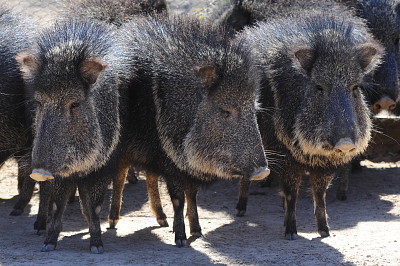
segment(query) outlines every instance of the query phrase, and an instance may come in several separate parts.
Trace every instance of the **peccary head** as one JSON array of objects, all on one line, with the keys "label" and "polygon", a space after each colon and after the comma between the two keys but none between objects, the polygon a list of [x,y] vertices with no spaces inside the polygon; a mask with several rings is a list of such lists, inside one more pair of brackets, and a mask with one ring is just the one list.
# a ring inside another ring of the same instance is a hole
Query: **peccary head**
[{"label": "peccary head", "polygon": [[112,70],[113,62],[108,54],[111,48],[110,35],[106,27],[96,23],[82,23],[70,21],[62,24],[57,24],[51,29],[41,34],[36,43],[36,49],[19,53],[17,58],[32,101],[36,102],[34,121],[34,138],[32,158],[32,169],[42,170],[45,175],[58,175],[64,177],[68,177],[75,174],[86,174],[99,168],[105,164],[116,146],[119,138],[118,90],[116,88],[116,81]]},{"label": "peccary head", "polygon": [[256,109],[258,90],[258,77],[252,69],[246,49],[240,44],[229,44],[228,36],[221,28],[192,19],[175,17],[168,19],[160,18],[138,21],[128,27],[131,34],[130,46],[134,55],[139,55],[140,62],[150,60],[149,64],[153,75],[153,98],[155,103],[157,131],[164,151],[177,167],[199,178],[242,176],[262,178],[268,174],[267,164],[256,120]]},{"label": "peccary head", "polygon": [[277,137],[290,151],[298,161],[314,166],[335,166],[348,162],[356,155],[364,151],[370,139],[371,123],[369,117],[369,112],[360,88],[366,81],[366,76],[379,64],[383,49],[378,43],[374,41],[361,22],[348,16],[342,18],[331,16],[324,12],[305,12],[299,16],[273,20],[267,23],[260,23],[258,28],[247,30],[246,37],[253,45],[261,69],[265,74],[268,85],[264,92],[266,98],[270,92],[273,98],[275,133]]},{"label": "peccary head", "polygon": [[383,110],[391,111],[395,108],[399,95],[399,74],[400,54],[399,50],[400,24],[400,2],[395,0],[359,0],[355,5],[358,15],[367,20],[367,24],[375,38],[381,42],[385,49],[385,54],[383,58],[382,63],[377,69],[373,77],[373,83],[370,87],[366,88],[367,94],[367,98],[371,105],[372,112],[376,114]]}]

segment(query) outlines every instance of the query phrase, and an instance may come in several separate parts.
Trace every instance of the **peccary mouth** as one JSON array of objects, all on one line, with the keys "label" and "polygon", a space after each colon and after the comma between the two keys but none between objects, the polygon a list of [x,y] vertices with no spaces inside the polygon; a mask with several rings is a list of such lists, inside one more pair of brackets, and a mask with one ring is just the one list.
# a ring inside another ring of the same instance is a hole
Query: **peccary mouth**
[{"label": "peccary mouth", "polygon": [[270,173],[270,169],[267,167],[260,167],[254,171],[250,177],[250,180],[261,180],[266,178]]},{"label": "peccary mouth", "polygon": [[42,169],[33,169],[32,174],[31,172],[30,177],[36,181],[45,181],[54,179],[54,177],[49,171]]}]

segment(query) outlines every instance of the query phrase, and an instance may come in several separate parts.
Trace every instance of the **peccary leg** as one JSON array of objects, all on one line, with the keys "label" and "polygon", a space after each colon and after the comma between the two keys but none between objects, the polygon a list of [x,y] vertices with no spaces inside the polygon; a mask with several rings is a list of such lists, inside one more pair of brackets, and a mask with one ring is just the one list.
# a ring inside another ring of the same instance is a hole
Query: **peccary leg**
[{"label": "peccary leg", "polygon": [[340,183],[337,191],[336,198],[343,201],[347,199],[348,184],[349,180],[349,176],[351,165],[352,164],[348,164],[340,169],[338,172],[338,176],[340,177]]},{"label": "peccary leg", "polygon": [[120,218],[120,214],[122,199],[125,180],[129,170],[130,165],[126,160],[122,159],[119,164],[119,167],[118,172],[116,176],[114,176],[113,183],[113,190],[110,210],[109,215],[109,229],[114,229]]},{"label": "peccary leg", "polygon": [[284,217],[285,235],[286,239],[293,240],[297,239],[296,213],[296,205],[299,189],[301,182],[301,176],[297,175],[293,175],[291,176],[282,176],[281,184],[282,196],[284,197],[285,219]]},{"label": "peccary leg", "polygon": [[249,178],[242,178],[240,182],[239,197],[239,199],[236,206],[237,213],[236,216],[240,217],[244,216],[245,213],[247,208],[247,203],[249,194],[250,182]]},{"label": "peccary leg", "polygon": [[197,209],[197,199],[198,187],[195,183],[190,182],[185,185],[185,192],[187,203],[187,215],[189,220],[190,230],[190,234],[193,236],[197,237],[201,237],[202,235],[201,231],[201,227],[199,223],[199,219]]},{"label": "peccary leg", "polygon": [[173,230],[175,233],[175,242],[178,247],[182,247],[186,246],[186,240],[187,240],[185,231],[184,216],[183,214],[185,199],[184,191],[182,185],[172,178],[167,176],[166,180],[167,186],[173,205],[174,211],[174,215]]},{"label": "peccary leg", "polygon": [[96,254],[100,254],[104,252],[103,244],[101,238],[101,231],[99,214],[101,210],[102,203],[103,203],[108,183],[104,180],[100,179],[96,176],[91,178],[91,180],[85,180],[78,183],[78,186],[81,203],[82,212],[85,217],[87,221],[89,226],[90,240],[90,249],[92,253]]},{"label": "peccary leg", "polygon": [[168,224],[166,218],[167,218],[163,210],[161,202],[158,184],[158,176],[148,172],[146,172],[146,181],[148,194],[150,202],[151,209],[153,213],[156,217],[158,224],[163,227],[168,227]]},{"label": "peccary leg", "polygon": [[127,180],[130,184],[136,184],[138,182],[138,178],[136,174],[135,169],[132,167],[131,166],[129,170],[126,178]]},{"label": "peccary leg", "polygon": [[48,221],[48,215],[51,214],[50,207],[52,210],[52,206],[50,206],[51,194],[51,189],[53,189],[53,185],[50,183],[54,181],[46,181],[42,182],[39,182],[40,189],[39,192],[40,197],[38,214],[36,220],[34,224],[34,228],[37,232],[38,235],[40,235],[40,231],[46,229],[47,219]]},{"label": "peccary leg", "polygon": [[15,205],[13,211],[9,214],[13,216],[21,215],[23,212],[25,208],[31,199],[33,194],[34,188],[36,181],[35,181],[29,177],[29,175],[31,171],[30,164],[30,160],[28,159],[22,159],[18,160],[18,182],[19,194],[19,198]]},{"label": "peccary leg", "polygon": [[53,208],[53,212],[51,217],[50,224],[47,234],[47,238],[45,239],[44,244],[41,250],[42,252],[46,252],[51,251],[55,249],[57,245],[57,240],[60,233],[62,229],[62,221],[63,215],[65,210],[69,195],[70,195],[71,191],[75,189],[75,185],[71,181],[67,181],[60,179],[56,179],[53,184],[55,185],[51,189],[52,193],[52,197],[54,198]]},{"label": "peccary leg", "polygon": [[327,222],[326,205],[326,191],[333,177],[334,176],[324,176],[310,175],[314,204],[314,212],[317,224],[318,232],[321,236],[321,237],[325,237],[329,236],[329,227]]}]

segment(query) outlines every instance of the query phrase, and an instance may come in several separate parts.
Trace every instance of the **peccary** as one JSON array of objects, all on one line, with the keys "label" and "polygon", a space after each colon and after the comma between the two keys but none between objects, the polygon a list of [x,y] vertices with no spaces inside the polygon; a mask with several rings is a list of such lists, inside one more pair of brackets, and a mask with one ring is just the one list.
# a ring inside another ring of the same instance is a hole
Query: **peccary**
[{"label": "peccary", "polygon": [[33,193],[35,182],[29,178],[30,168],[30,155],[31,137],[29,121],[26,110],[27,106],[25,99],[24,88],[22,77],[19,71],[18,64],[14,56],[19,52],[27,48],[32,43],[33,29],[31,21],[15,13],[10,10],[0,6],[0,24],[1,28],[0,33],[1,40],[0,47],[0,55],[1,59],[0,68],[0,158],[0,167],[9,158],[14,157],[18,163],[18,184],[19,198],[15,205],[13,210],[9,215],[20,215],[30,200]]},{"label": "peccary", "polygon": [[286,155],[280,171],[281,192],[284,199],[285,215],[285,237],[290,240],[297,239],[296,215],[295,210],[302,174],[309,173],[314,202],[314,211],[319,235],[323,237],[329,236],[329,229],[327,221],[325,197],[327,188],[337,169],[365,150],[370,139],[371,124],[369,110],[360,87],[367,85],[368,77],[381,61],[384,50],[380,44],[373,39],[362,20],[355,17],[347,10],[338,6],[334,13],[316,8],[312,10],[299,10],[295,8],[282,8],[283,17],[259,23],[257,27],[246,29],[239,38],[244,38],[253,48],[255,63],[263,74],[262,107],[271,111],[260,113],[258,119],[260,129],[266,148],[282,153]]},{"label": "peccary", "polygon": [[62,226],[61,220],[69,195],[78,187],[81,202],[82,212],[89,223],[90,245],[92,253],[103,253],[99,215],[105,192],[117,169],[117,155],[121,126],[119,111],[119,99],[117,62],[119,47],[112,42],[113,37],[107,26],[100,23],[91,22],[89,23],[70,21],[62,24],[58,23],[52,28],[44,32],[37,38],[34,48],[20,53],[17,56],[30,99],[36,102],[33,125],[34,135],[32,158],[33,178],[48,176],[56,179],[51,181],[54,204],[50,227],[42,251],[49,251],[55,249]]},{"label": "peccary", "polygon": [[[64,9],[62,13],[66,19],[75,18],[80,18],[91,19],[105,22],[117,28],[121,26],[136,16],[141,15],[153,15],[157,13],[167,14],[166,0],[119,0],[115,1],[105,0],[71,0],[64,3]],[[120,212],[122,200],[122,196],[125,180],[126,178],[129,183],[136,183],[137,179],[133,167],[128,173],[124,170],[115,177],[113,181],[113,192],[109,216],[109,229],[115,228],[120,218]],[[151,210],[156,214],[157,220],[161,226],[168,226],[165,214],[161,206],[161,202],[158,190],[157,176],[155,180],[151,180],[148,189],[157,189],[154,191],[149,191],[149,196],[152,207],[157,206]],[[130,165],[130,162],[126,162],[125,165]]]},{"label": "peccary", "polygon": [[[32,155],[33,177],[55,176],[54,189],[56,208],[43,251],[54,250],[61,227],[61,217],[65,207],[65,203],[75,184],[78,185],[83,213],[88,217],[92,252],[99,253],[103,251],[98,215],[106,187],[116,173],[125,177],[130,162],[145,170],[147,176],[164,176],[174,207],[174,226],[176,245],[183,246],[186,241],[183,216],[184,190],[188,199],[189,221],[192,234],[201,235],[196,206],[197,181],[210,181],[218,177],[246,176],[252,178],[262,178],[269,174],[256,121],[255,113],[258,84],[249,63],[248,55],[239,45],[231,46],[222,29],[194,20],[179,18],[170,20],[161,16],[160,18],[139,18],[121,29],[121,46],[118,41],[112,46],[110,33],[96,22],[57,24],[53,30],[42,35],[38,42],[36,51],[21,53],[18,57],[28,87],[38,103],[35,119],[35,136]],[[173,53],[178,49],[182,54]]]},{"label": "peccary", "polygon": [[140,66],[137,79],[133,80],[129,99],[137,99],[132,106],[130,123],[135,126],[127,146],[132,163],[140,169],[144,169],[147,176],[161,176],[165,179],[174,207],[174,223],[175,241],[178,247],[185,245],[186,239],[183,216],[184,190],[187,200],[191,235],[201,235],[196,206],[197,183],[211,181],[217,178],[245,177],[262,178],[269,173],[256,121],[255,111],[258,92],[257,76],[251,67],[247,49],[240,44],[229,44],[228,36],[222,28],[192,19],[179,17],[170,18],[156,17],[158,18],[138,19],[122,27],[122,36],[126,37],[127,56],[134,65]]},{"label": "peccary", "polygon": [[165,0],[71,0],[64,2],[64,15],[75,17],[82,17],[86,19],[91,19],[103,21],[118,27],[127,22],[137,15],[142,15],[166,12],[167,8],[167,4]]},{"label": "peccary", "polygon": [[366,87],[367,93],[367,98],[371,105],[372,112],[376,114],[383,110],[391,111],[395,108],[399,95],[399,70],[400,58],[399,47],[400,25],[400,2],[396,0],[361,0],[353,2],[357,15],[366,20],[369,28],[376,39],[380,41],[385,48],[385,55],[383,59],[383,63],[377,69],[373,77],[373,82],[371,87]]}]

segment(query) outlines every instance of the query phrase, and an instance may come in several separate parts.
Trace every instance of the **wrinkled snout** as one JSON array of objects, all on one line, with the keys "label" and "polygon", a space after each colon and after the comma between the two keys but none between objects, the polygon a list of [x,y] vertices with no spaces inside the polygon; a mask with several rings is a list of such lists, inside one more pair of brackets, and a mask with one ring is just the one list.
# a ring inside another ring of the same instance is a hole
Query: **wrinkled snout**
[{"label": "wrinkled snout", "polygon": [[267,178],[270,173],[270,169],[267,167],[262,167],[255,169],[255,170],[250,177],[250,180],[261,180]]},{"label": "wrinkled snout", "polygon": [[374,114],[378,114],[380,112],[384,110],[389,111],[394,110],[396,106],[396,102],[389,97],[388,96],[384,96],[381,98],[376,102],[372,105],[372,110]]},{"label": "wrinkled snout", "polygon": [[32,173],[31,173],[30,177],[36,181],[45,181],[49,180],[54,179],[54,177],[49,171],[42,169],[33,169]]},{"label": "wrinkled snout", "polygon": [[342,138],[335,144],[334,149],[336,152],[340,152],[345,153],[351,152],[355,150],[357,148],[353,141],[349,138]]}]

